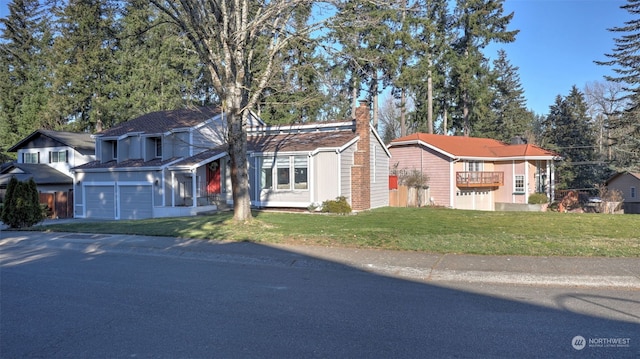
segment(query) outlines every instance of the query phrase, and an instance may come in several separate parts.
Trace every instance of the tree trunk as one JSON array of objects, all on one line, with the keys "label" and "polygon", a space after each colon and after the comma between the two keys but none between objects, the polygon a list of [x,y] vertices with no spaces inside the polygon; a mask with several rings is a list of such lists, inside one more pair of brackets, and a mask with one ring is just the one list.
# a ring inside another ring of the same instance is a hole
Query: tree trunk
[{"label": "tree trunk", "polygon": [[374,70],[372,82],[372,88],[373,110],[373,117],[372,115],[374,129],[377,131],[378,127],[378,75],[377,70]]},{"label": "tree trunk", "polygon": [[232,188],[232,194],[234,213],[233,219],[238,222],[246,222],[252,220],[249,186],[247,156],[247,136],[245,124],[247,119],[247,110],[243,111],[241,89],[235,91],[230,91],[232,97],[224,101],[228,110],[227,116],[228,138],[228,151],[230,158],[230,176]]}]

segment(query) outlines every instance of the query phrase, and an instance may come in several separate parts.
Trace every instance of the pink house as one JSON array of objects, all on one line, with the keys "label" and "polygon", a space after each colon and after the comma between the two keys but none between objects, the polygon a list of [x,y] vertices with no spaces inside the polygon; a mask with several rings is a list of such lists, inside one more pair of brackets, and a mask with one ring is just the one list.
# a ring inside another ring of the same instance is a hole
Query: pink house
[{"label": "pink house", "polygon": [[507,209],[514,204],[527,204],[529,195],[536,193],[545,193],[552,201],[555,184],[554,161],[559,160],[558,154],[530,144],[507,144],[493,139],[417,133],[394,140],[387,146],[392,156],[390,163],[393,169],[400,171],[411,171],[415,169],[424,173],[428,178],[430,202],[434,205],[438,205],[460,209],[497,210]]}]

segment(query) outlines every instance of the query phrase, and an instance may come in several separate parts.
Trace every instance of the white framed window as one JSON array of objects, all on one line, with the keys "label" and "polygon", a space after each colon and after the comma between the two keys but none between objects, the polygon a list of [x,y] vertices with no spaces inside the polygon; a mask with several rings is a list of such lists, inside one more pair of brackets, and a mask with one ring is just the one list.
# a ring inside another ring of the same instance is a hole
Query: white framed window
[{"label": "white framed window", "polygon": [[293,156],[294,168],[294,189],[308,189],[308,158],[305,156]]},{"label": "white framed window", "polygon": [[263,157],[262,161],[261,172],[261,189],[272,189],[273,185],[273,173],[274,157]]},{"label": "white framed window", "polygon": [[525,193],[525,176],[523,175],[515,175],[514,178],[514,193]]},{"label": "white framed window", "polygon": [[53,151],[49,152],[49,163],[62,163],[67,162],[67,152],[68,151],[65,150],[61,151]]},{"label": "white framed window", "polygon": [[263,157],[261,167],[260,181],[262,189],[270,190],[304,190],[308,189],[308,158],[305,156],[280,156],[276,157]]},{"label": "white framed window", "polygon": [[472,172],[479,172],[483,171],[483,166],[484,162],[482,161],[466,161],[465,164],[465,171]]},{"label": "white framed window", "polygon": [[23,156],[23,163],[28,163],[35,164],[39,163],[39,152],[34,152],[30,153],[24,153]]}]

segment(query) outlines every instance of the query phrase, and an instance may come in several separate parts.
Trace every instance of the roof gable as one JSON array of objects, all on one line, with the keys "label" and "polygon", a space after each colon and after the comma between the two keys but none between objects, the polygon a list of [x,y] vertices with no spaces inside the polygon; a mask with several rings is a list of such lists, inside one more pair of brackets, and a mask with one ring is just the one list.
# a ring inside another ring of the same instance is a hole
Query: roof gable
[{"label": "roof gable", "polygon": [[434,149],[452,158],[484,158],[493,159],[523,157],[555,157],[559,154],[544,149],[535,145],[529,144],[508,144],[494,139],[459,136],[450,136],[420,133],[418,133],[392,140],[389,147],[402,145],[421,144]]},{"label": "roof gable", "polygon": [[166,111],[160,111],[149,113],[128,121],[119,124],[106,130],[100,132],[95,135],[109,137],[118,137],[130,133],[163,133],[180,128],[184,128],[193,127],[206,121],[222,113],[219,107],[203,107],[201,108],[189,108]]},{"label": "roof gable", "polygon": [[60,131],[46,130],[39,129],[33,132],[15,145],[8,149],[9,152],[16,152],[21,149],[26,148],[34,148],[53,147],[66,146],[81,151],[93,151],[95,148],[95,144],[89,133],[77,133]]}]

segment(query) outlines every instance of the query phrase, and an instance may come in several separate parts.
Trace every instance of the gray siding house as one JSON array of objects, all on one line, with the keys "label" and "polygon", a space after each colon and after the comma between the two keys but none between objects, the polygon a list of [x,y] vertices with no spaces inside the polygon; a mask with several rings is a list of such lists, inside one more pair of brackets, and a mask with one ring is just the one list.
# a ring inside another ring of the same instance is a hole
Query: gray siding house
[{"label": "gray siding house", "polygon": [[[145,115],[94,135],[96,143],[96,161],[74,168],[76,192],[75,198],[75,216],[79,218],[133,219],[196,215],[200,212],[216,210],[220,205],[232,204],[229,159],[226,143],[226,126],[224,115],[218,107],[156,112]],[[351,121],[284,126],[267,126],[255,116],[251,116],[247,129],[250,193],[252,205],[258,207],[304,208],[340,196],[346,196],[356,211],[388,205],[388,171],[389,153],[369,123],[369,108],[364,105],[359,108],[359,117]],[[367,186],[359,184],[366,177]]]},{"label": "gray siding house", "polygon": [[54,217],[73,217],[73,209],[67,210],[67,198],[70,203],[73,194],[74,182],[71,168],[90,162],[95,160],[95,146],[94,141],[88,133],[76,133],[46,130],[36,130],[7,150],[17,153],[17,160],[13,162],[0,166],[0,200],[3,200],[7,185],[12,176],[21,181],[26,181],[33,177],[42,199],[47,198],[46,204],[50,206]]}]

